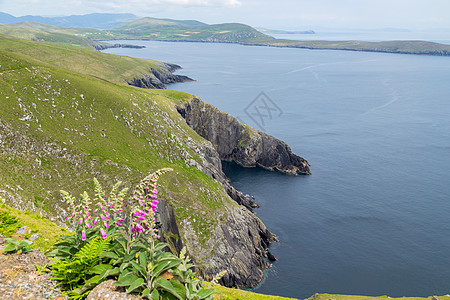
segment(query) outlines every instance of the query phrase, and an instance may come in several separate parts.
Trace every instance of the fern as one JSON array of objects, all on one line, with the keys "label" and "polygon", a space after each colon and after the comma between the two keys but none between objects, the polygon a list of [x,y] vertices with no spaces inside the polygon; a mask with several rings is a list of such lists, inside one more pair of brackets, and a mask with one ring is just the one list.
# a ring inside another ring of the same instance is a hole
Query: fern
[{"label": "fern", "polygon": [[84,246],[70,259],[57,261],[52,267],[53,268],[52,272],[53,276],[52,279],[59,281],[58,285],[63,285],[63,290],[68,291],[72,298],[76,298],[73,291],[79,288],[83,289],[83,294],[85,294],[83,287],[85,286],[86,282],[93,278],[96,274],[91,271],[93,267],[99,264],[101,261],[100,255],[111,249],[109,238],[104,240],[97,236]]}]

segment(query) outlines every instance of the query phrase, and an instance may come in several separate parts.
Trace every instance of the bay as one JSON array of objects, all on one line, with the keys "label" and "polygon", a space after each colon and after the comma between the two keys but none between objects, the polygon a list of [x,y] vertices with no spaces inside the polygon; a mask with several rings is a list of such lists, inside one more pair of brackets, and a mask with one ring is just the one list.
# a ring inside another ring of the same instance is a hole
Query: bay
[{"label": "bay", "polygon": [[[266,273],[266,278],[255,292],[302,298],[306,298],[318,292],[367,295],[412,296],[444,295],[450,291],[450,58],[428,56],[244,46],[231,44],[137,41],[117,41],[145,45],[146,49],[109,49],[104,52],[176,63],[184,67],[178,73],[192,77],[198,81],[171,85],[170,88],[194,94],[246,123],[287,142],[295,153],[311,162],[312,176],[289,176],[256,168],[245,169],[233,164],[224,164],[224,168],[236,189],[254,196],[261,207],[255,212],[281,241],[270,248],[278,259]],[[283,112],[263,118],[250,114],[261,91]]]}]

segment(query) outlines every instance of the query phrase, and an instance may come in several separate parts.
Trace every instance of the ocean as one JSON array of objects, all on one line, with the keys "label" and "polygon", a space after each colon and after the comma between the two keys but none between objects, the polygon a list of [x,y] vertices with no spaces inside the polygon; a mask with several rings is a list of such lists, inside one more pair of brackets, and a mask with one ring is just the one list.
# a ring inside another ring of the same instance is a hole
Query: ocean
[{"label": "ocean", "polygon": [[[178,64],[185,68],[176,73],[189,76],[197,81],[170,85],[169,88],[194,94],[250,125],[287,142],[295,153],[310,161],[312,176],[291,176],[256,168],[245,169],[232,163],[224,163],[224,170],[236,188],[246,194],[252,195],[261,206],[256,213],[280,241],[271,246],[271,252],[279,258],[266,273],[266,280],[253,290],[262,293],[301,298],[305,298],[317,293],[330,293],[401,296],[424,296],[449,294],[450,287],[450,57],[442,57],[328,50],[312,50],[203,43],[138,41],[118,41],[147,46],[145,49],[109,49],[104,52],[159,60]],[[254,113],[262,98],[273,108],[258,115]]]}]

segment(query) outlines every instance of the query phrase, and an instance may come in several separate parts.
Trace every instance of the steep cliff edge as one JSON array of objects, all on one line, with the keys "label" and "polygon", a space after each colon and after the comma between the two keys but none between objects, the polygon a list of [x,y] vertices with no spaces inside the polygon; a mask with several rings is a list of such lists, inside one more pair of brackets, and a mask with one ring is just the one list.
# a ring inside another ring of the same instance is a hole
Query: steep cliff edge
[{"label": "steep cliff edge", "polygon": [[304,159],[294,154],[286,143],[275,138],[263,132],[250,127],[240,122],[230,115],[223,112],[212,105],[208,104],[197,98],[192,98],[191,100],[178,105],[177,109],[189,126],[201,136],[212,143],[215,149],[219,154],[221,160],[234,161],[245,167],[252,167],[259,166],[271,170],[275,170],[291,174],[311,174],[309,167],[309,163]]},{"label": "steep cliff edge", "polygon": [[183,82],[190,81],[195,81],[187,76],[173,74],[173,72],[182,68],[176,64],[162,63],[160,65],[161,68],[151,68],[148,73],[144,73],[139,77],[135,77],[131,80],[127,80],[127,84],[142,88],[159,89],[166,89],[166,84]]}]

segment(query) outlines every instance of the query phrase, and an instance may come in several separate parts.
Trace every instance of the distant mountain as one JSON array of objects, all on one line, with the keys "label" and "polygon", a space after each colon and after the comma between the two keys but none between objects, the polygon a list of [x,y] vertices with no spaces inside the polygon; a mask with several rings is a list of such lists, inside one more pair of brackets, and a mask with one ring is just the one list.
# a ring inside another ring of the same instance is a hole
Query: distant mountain
[{"label": "distant mountain", "polygon": [[108,29],[119,26],[122,24],[138,19],[138,17],[132,14],[120,14],[100,13],[96,13],[84,15],[75,15],[60,17],[51,17],[33,16],[29,15],[20,17],[15,17],[9,14],[0,12],[0,23],[4,24],[8,24],[22,22],[37,22],[50,25],[65,27],[85,28]]},{"label": "distant mountain", "polygon": [[262,33],[250,26],[238,23],[229,23],[209,25],[198,21],[190,20],[178,20],[151,18],[146,17],[124,24],[112,29],[111,32],[114,35],[125,35],[131,38],[158,40],[198,41],[207,42],[220,42],[241,43],[251,41],[255,42],[264,40],[273,39],[273,38]]}]

